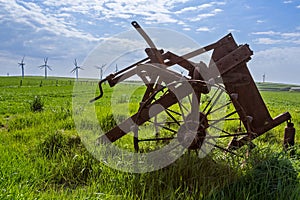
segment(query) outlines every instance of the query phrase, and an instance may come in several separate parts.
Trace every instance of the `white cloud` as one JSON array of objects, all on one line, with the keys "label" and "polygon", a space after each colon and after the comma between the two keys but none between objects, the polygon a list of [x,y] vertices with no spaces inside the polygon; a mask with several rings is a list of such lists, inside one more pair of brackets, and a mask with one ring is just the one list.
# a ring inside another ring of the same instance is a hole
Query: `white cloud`
[{"label": "white cloud", "polygon": [[257,20],[256,23],[260,24],[266,22],[263,20]]},{"label": "white cloud", "polygon": [[286,0],[282,2],[285,4],[289,4],[294,2],[291,0]]},{"label": "white cloud", "polygon": [[0,4],[2,8],[7,14],[7,20],[13,21],[17,23],[24,24],[32,28],[37,32],[42,31],[46,31],[55,35],[61,35],[67,37],[72,37],[84,39],[92,41],[99,40],[93,36],[89,33],[76,29],[75,24],[69,22],[65,18],[70,15],[64,13],[58,14],[52,13],[42,8],[38,5],[34,3],[30,2],[23,2],[7,1],[3,2],[3,0]]},{"label": "white cloud", "polygon": [[180,14],[193,11],[199,11],[207,9],[217,5],[224,5],[227,3],[223,2],[209,2],[211,3],[207,3],[196,6],[189,7],[185,7],[182,9],[175,12],[176,14]]},{"label": "white cloud", "polygon": [[[130,1],[124,0],[100,1],[96,1],[92,2],[87,0],[82,1],[80,0],[69,1],[62,3],[57,3],[57,1],[52,0],[47,2],[47,6],[54,6],[58,7],[63,6],[62,11],[68,12],[72,12],[81,13],[92,17],[96,19],[104,20],[121,19],[128,19],[137,16],[142,17],[148,24],[153,22],[158,23],[175,23],[178,21],[172,16],[174,15],[172,9],[175,5],[179,3],[184,3],[188,1],[186,0],[158,1],[158,0],[153,1],[141,0]],[[159,17],[163,19],[158,21]]]},{"label": "white cloud", "polygon": [[258,44],[270,45],[271,44],[277,44],[282,42],[282,40],[277,40],[269,38],[257,38],[259,39],[255,39],[254,42]]},{"label": "white cloud", "polygon": [[188,27],[183,28],[182,30],[186,31],[190,31],[192,29]]},{"label": "white cloud", "polygon": [[260,32],[252,32],[253,35],[280,35],[280,32],[270,31],[264,31]]},{"label": "white cloud", "polygon": [[300,5],[299,5],[297,6],[295,7],[299,9],[300,9]]},{"label": "white cloud", "polygon": [[282,33],[281,35],[284,37],[300,37],[300,32],[291,32],[287,33]]},{"label": "white cloud", "polygon": [[[288,43],[299,44],[300,36],[300,32],[280,32],[270,31],[267,31],[263,32],[253,32],[252,35],[262,35],[271,36],[269,37],[258,38],[254,40],[257,44],[264,44],[268,45],[271,44]],[[274,38],[269,38],[272,37]]]},{"label": "white cloud", "polygon": [[195,11],[197,10],[197,7],[186,7],[180,10],[175,12],[175,14],[181,14],[186,12]]},{"label": "white cloud", "polygon": [[201,32],[209,32],[213,29],[211,29],[207,27],[200,27],[196,29],[196,31]]},{"label": "white cloud", "polygon": [[[152,1],[142,0],[129,1],[125,0],[98,1],[82,0],[68,0],[60,1],[54,0],[29,2],[21,1],[8,1],[0,0],[0,6],[3,10],[0,14],[5,13],[4,18],[1,18],[1,21],[13,21],[17,23],[24,24],[30,27],[37,32],[42,31],[46,31],[55,35],[78,38],[90,41],[95,41],[99,39],[90,33],[79,28],[82,23],[79,24],[78,17],[77,15],[82,15],[81,20],[91,26],[95,26],[93,22],[98,21],[105,20],[106,22],[111,20],[118,21],[121,19],[134,19],[139,18],[145,20],[144,24],[159,23],[177,23],[181,20],[178,20],[174,10],[171,10],[179,3],[185,3],[189,0],[178,0],[164,1],[156,0]],[[213,2],[208,6],[225,4],[223,3]],[[209,5],[204,4],[198,8],[202,8],[206,7]],[[218,12],[217,8],[214,12]]]},{"label": "white cloud", "polygon": [[208,13],[206,13],[200,14],[193,18],[190,18],[190,21],[196,22],[194,21],[200,21],[207,18],[215,16],[219,13],[223,11],[222,9],[214,9],[214,10]]},{"label": "white cloud", "polygon": [[170,15],[162,13],[156,13],[154,14],[153,14],[147,17],[145,17],[145,20],[157,23],[175,23],[179,21],[175,19],[170,16]]},{"label": "white cloud", "polygon": [[294,40],[293,43],[296,44],[300,45],[300,39],[296,40]]},{"label": "white cloud", "polygon": [[231,32],[240,32],[240,30],[234,29],[229,29],[226,31]]}]

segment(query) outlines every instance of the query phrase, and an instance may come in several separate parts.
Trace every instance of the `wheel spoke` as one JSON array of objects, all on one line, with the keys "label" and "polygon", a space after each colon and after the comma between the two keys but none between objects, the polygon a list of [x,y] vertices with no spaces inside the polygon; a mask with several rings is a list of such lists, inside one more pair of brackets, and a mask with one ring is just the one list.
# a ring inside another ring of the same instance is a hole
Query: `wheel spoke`
[{"label": "wheel spoke", "polygon": [[[203,149],[199,144],[198,150],[205,154],[212,146],[223,151],[236,155],[232,150],[228,149],[226,144],[228,139],[232,138],[244,136],[248,134],[239,129],[238,131],[229,131],[219,126],[221,122],[230,121],[236,121],[241,121],[239,117],[236,115],[237,111],[235,106],[233,111],[226,112],[227,108],[232,105],[232,101],[227,99],[223,99],[223,95],[228,95],[225,89],[220,85],[215,84],[211,90],[207,101],[199,105],[193,107],[193,100],[191,95],[187,95],[185,100],[179,100],[172,106],[163,109],[169,121],[164,120],[158,116],[154,116],[154,118],[147,120],[155,126],[155,130],[157,134],[155,138],[151,136],[143,138],[138,142],[165,141],[169,141],[177,138],[177,135],[179,127],[186,123],[186,118],[192,111],[199,112],[200,116],[198,123],[201,125],[199,131],[205,131],[207,135],[199,136],[202,141]],[[172,85],[168,85],[153,94],[150,101],[155,105],[154,99],[159,99],[172,92]],[[214,118],[213,116],[224,110],[225,111],[223,115]],[[214,132],[219,134],[209,134],[206,130],[212,128]],[[176,144],[167,151],[172,151],[179,146]],[[160,145],[164,145],[164,143],[157,143],[159,149]],[[194,149],[195,147],[191,146],[187,149]],[[159,131],[164,135],[158,136]],[[151,125],[147,124],[151,129]],[[209,145],[209,147],[205,147],[205,145]],[[200,109],[204,107],[204,110]]]},{"label": "wheel spoke", "polygon": [[229,101],[229,102],[217,108],[212,111],[210,111],[210,114],[212,114],[217,111],[221,109],[226,107],[227,106],[231,104],[231,101]]},{"label": "wheel spoke", "polygon": [[209,125],[210,127],[222,132],[228,135],[230,135],[232,134],[228,132],[213,125]]},{"label": "wheel spoke", "polygon": [[184,120],[185,122],[186,118],[184,110],[189,113],[192,111],[190,110],[179,101],[178,103],[180,110],[181,114],[179,115],[181,115],[183,120]]},{"label": "wheel spoke", "polygon": [[222,147],[220,146],[207,141],[205,141],[205,143],[212,146],[220,149],[226,152],[230,153],[234,155],[238,155],[237,154],[230,150]]},{"label": "wheel spoke", "polygon": [[164,111],[168,114],[169,118],[170,116],[172,120],[177,123],[177,125],[181,126],[180,125],[180,124],[178,120],[176,119],[175,118],[168,110],[166,110]]},{"label": "wheel spoke", "polygon": [[178,112],[170,109],[168,108],[166,109],[165,110],[173,113],[179,115],[177,116],[181,116],[181,113]]},{"label": "wheel spoke", "polygon": [[[240,122],[240,118],[227,118],[223,120],[228,121],[235,121],[239,120]],[[209,122],[213,122],[218,120],[210,119],[212,120],[208,120]]]},{"label": "wheel spoke", "polygon": [[151,138],[143,139],[139,140],[139,142],[150,141],[160,141],[169,140],[176,139],[176,137],[169,137],[165,138]]},{"label": "wheel spoke", "polygon": [[[189,109],[183,104],[179,101],[178,103],[180,107],[181,105],[182,109],[183,107],[186,112],[190,112],[190,109]],[[183,109],[182,112],[183,114]],[[191,105],[191,104],[190,103],[190,105]]]},{"label": "wheel spoke", "polygon": [[249,134],[246,133],[238,133],[234,134],[228,135],[212,136],[206,136],[206,138],[211,139],[218,138],[216,139],[223,138],[236,137],[241,136],[245,136]]},{"label": "wheel spoke", "polygon": [[216,94],[217,94],[220,89],[219,87],[215,92],[211,98],[208,102],[206,106],[203,110],[202,112],[205,112],[206,110],[207,109],[214,98]]},{"label": "wheel spoke", "polygon": [[212,110],[217,103],[224,91],[221,90],[221,91],[215,99],[211,106],[207,112],[206,115],[209,115]]},{"label": "wheel spoke", "polygon": [[227,118],[235,114],[236,113],[238,112],[236,111],[234,111],[221,118],[216,120],[211,124],[210,123],[210,127],[212,125],[214,125],[220,122],[225,120]]},{"label": "wheel spoke", "polygon": [[150,122],[157,126],[169,131],[173,133],[177,133],[177,131],[165,126],[161,125],[161,123],[159,123],[155,124],[154,122],[150,121],[148,122]]}]

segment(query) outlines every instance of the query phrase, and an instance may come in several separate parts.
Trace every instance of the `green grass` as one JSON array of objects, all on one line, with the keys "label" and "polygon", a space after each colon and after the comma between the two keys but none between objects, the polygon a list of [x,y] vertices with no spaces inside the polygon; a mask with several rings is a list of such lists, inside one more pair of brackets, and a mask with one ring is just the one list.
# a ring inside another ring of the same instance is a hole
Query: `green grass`
[{"label": "green grass", "polygon": [[[256,140],[257,147],[252,150],[248,158],[240,158],[228,153],[213,152],[201,160],[193,152],[185,154],[174,163],[167,167],[156,171],[142,174],[127,173],[115,170],[96,160],[86,149],[77,133],[72,114],[72,97],[77,94],[73,92],[73,80],[62,78],[50,78],[46,80],[41,77],[28,77],[23,80],[20,87],[20,77],[1,77],[0,83],[0,199],[249,199],[297,199],[300,195],[300,160],[299,140],[297,137],[296,153],[292,158],[288,152],[282,151],[282,142],[284,125],[275,128]],[[291,112],[296,129],[300,127],[300,111],[299,107],[300,93],[294,92],[263,91],[262,95],[273,117],[286,111]],[[106,92],[102,102],[96,102],[99,121],[107,130],[116,123],[109,113],[110,102],[106,101],[113,92],[105,86]],[[43,110],[39,112],[34,112],[29,108],[36,96],[40,97],[43,103]],[[130,108],[130,112],[134,112],[138,94],[143,91],[142,87],[130,96],[133,104]],[[118,104],[126,103],[126,95],[124,97],[116,100]],[[85,125],[94,128],[93,122],[87,119]],[[124,94],[125,88],[121,88],[116,96]],[[83,89],[84,87],[94,83],[82,82]],[[119,120],[124,119],[121,114]]]},{"label": "green grass", "polygon": [[266,82],[264,83],[260,82],[256,84],[258,85],[256,86],[260,89],[258,90],[271,91],[289,91],[291,87],[299,87],[299,85],[291,84],[275,83],[270,82]]}]

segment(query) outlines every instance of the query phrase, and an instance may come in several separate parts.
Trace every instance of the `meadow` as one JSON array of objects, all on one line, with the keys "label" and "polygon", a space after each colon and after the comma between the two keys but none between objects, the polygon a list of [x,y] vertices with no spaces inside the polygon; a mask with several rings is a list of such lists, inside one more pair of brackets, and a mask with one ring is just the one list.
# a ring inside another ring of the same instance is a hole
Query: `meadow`
[{"label": "meadow", "polygon": [[[124,172],[113,169],[95,159],[82,143],[82,138],[78,135],[73,116],[72,97],[77,96],[76,92],[83,92],[86,86],[96,86],[97,81],[91,81],[81,80],[82,91],[73,91],[74,79],[50,77],[46,80],[41,77],[25,77],[22,81],[21,77],[0,77],[0,86],[0,199],[161,199],[300,199],[300,151],[299,138],[296,132],[296,145],[289,151],[283,151],[282,145],[285,123],[268,132],[254,141],[257,147],[252,150],[249,157],[238,157],[229,153],[212,152],[205,157],[200,159],[196,154],[186,153],[168,167],[155,171],[141,174]],[[296,129],[300,131],[300,93],[281,90],[289,85],[267,84],[266,88],[274,88],[271,90],[261,91],[262,96],[270,112],[273,117],[286,111],[291,113]],[[96,102],[101,125],[109,128],[114,124],[108,122],[108,115],[100,105],[109,104],[105,101]],[[105,86],[106,95],[113,91]],[[124,102],[121,94],[118,104]],[[264,88],[263,84],[258,84],[259,88]],[[296,153],[289,155],[292,150]],[[104,96],[104,100],[108,97]]]}]

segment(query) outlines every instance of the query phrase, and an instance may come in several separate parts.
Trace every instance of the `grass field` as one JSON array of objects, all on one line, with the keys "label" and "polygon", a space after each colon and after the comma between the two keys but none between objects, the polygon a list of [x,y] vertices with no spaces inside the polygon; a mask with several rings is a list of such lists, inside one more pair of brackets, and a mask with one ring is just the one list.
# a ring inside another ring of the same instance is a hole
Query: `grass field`
[{"label": "grass field", "polygon": [[[140,174],[122,172],[111,168],[95,159],[86,149],[77,133],[73,118],[72,97],[77,95],[73,90],[74,79],[62,78],[50,78],[46,80],[41,77],[27,77],[23,80],[18,77],[0,77],[0,84],[0,186],[0,199],[159,199],[290,199],[300,199],[300,151],[299,138],[296,134],[295,156],[291,156],[282,150],[282,143],[285,124],[279,126],[255,140],[257,147],[252,150],[249,158],[240,158],[228,153],[212,153],[201,159],[192,153],[186,153],[170,166],[156,171]],[[300,130],[300,93],[272,89],[272,91],[261,91],[262,96],[273,117],[286,111],[291,113],[296,129]],[[99,108],[98,113],[102,124],[109,126],[106,120],[101,121],[101,115],[105,120],[107,116],[104,109]],[[87,85],[96,87],[97,82],[83,81],[80,83],[84,89]],[[284,88],[288,85],[269,84],[266,88]],[[112,91],[105,87],[108,95]],[[118,101],[123,102],[122,95]],[[41,112],[35,109],[42,108]],[[131,98],[135,99],[135,93]],[[97,102],[98,108],[101,103]]]}]

